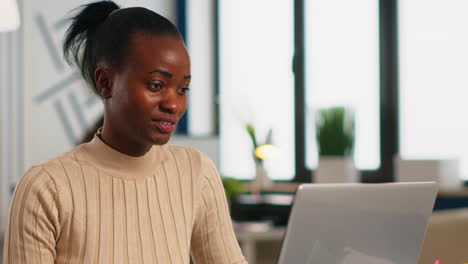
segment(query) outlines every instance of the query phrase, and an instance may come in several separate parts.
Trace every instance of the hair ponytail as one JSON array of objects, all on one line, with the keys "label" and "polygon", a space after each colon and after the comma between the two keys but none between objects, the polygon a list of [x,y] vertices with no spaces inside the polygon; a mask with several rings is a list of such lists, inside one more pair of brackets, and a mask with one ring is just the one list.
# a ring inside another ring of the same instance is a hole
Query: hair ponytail
[{"label": "hair ponytail", "polygon": [[66,33],[63,45],[63,51],[65,59],[70,65],[75,64],[79,67],[82,75],[87,82],[95,88],[95,92],[98,92],[95,87],[94,74],[96,67],[97,60],[95,52],[93,49],[96,33],[98,29],[112,12],[119,9],[118,5],[111,1],[101,1],[79,6],[80,11],[77,15],[71,18],[72,23]]},{"label": "hair ponytail", "polygon": [[[118,5],[111,1],[100,1],[81,6],[78,14],[71,18],[72,23],[66,33],[63,48],[63,52],[66,59],[69,64],[76,64],[85,80],[93,89],[99,95],[94,78],[94,74],[96,70],[98,62],[104,61],[116,70],[120,70],[125,62],[127,57],[129,44],[134,34],[138,32],[146,34],[159,35],[168,34],[177,38],[181,39],[181,36],[175,25],[162,16],[146,8],[136,7],[120,9]],[[114,13],[111,12],[119,9],[119,11]]]}]

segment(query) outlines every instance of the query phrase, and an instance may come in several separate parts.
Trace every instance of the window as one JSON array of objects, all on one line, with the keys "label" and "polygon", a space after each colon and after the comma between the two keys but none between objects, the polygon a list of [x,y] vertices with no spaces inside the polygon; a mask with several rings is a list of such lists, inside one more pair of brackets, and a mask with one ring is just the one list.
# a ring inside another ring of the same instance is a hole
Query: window
[{"label": "window", "polygon": [[[187,8],[178,12],[186,15],[187,26],[186,33],[187,46],[191,57],[191,69],[192,73],[191,90],[188,99],[189,101],[186,116],[188,123],[188,127],[187,131],[190,136],[209,136],[214,134],[215,130],[215,121],[214,80],[214,44],[214,21],[212,0],[186,0]],[[179,1],[178,10],[182,6]]]},{"label": "window", "polygon": [[305,47],[306,51],[305,62],[306,100],[306,159],[308,168],[316,168],[318,161],[317,148],[315,140],[315,125],[314,121],[315,111],[320,108],[340,105],[353,109],[355,115],[356,137],[354,158],[358,168],[365,170],[374,170],[380,167],[379,92],[380,88],[379,65],[379,32],[378,1],[360,0],[351,1],[345,0],[314,0],[305,2]]},{"label": "window", "polygon": [[273,143],[280,148],[280,155],[277,159],[265,163],[271,178],[287,180],[293,178],[295,154],[294,149],[294,80],[292,70],[292,63],[294,38],[293,31],[293,1],[275,0],[220,0],[218,9],[219,19],[220,89],[220,133],[221,155],[221,173],[226,176],[230,176],[242,179],[249,179],[253,177],[255,172],[251,142],[245,128],[246,122],[251,122],[255,127],[260,141],[264,140],[269,129],[273,129]]},{"label": "window", "polygon": [[468,179],[468,150],[467,146],[468,124],[467,116],[468,110],[468,37],[467,33],[468,17],[468,2],[460,0],[413,0],[411,1],[399,1],[400,79],[400,151],[403,159],[446,159],[459,158],[461,162],[461,171],[463,179]]}]

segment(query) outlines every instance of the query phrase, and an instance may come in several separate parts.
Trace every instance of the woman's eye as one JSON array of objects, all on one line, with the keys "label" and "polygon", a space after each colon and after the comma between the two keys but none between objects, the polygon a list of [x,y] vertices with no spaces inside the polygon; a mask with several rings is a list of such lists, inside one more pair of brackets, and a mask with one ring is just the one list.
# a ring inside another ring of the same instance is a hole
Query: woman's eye
[{"label": "woman's eye", "polygon": [[180,93],[184,95],[188,94],[188,93],[190,89],[191,88],[185,87],[181,88],[180,89]]},{"label": "woman's eye", "polygon": [[161,91],[163,87],[164,86],[160,83],[158,82],[152,82],[154,83],[150,83],[151,90],[156,91]]}]

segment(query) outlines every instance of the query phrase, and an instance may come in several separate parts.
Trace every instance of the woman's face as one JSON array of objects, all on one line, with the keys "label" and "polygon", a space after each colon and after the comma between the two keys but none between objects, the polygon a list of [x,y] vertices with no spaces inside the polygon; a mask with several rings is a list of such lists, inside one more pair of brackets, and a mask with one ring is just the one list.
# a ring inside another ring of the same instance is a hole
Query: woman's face
[{"label": "woman's face", "polygon": [[123,67],[113,76],[112,96],[106,106],[106,119],[111,119],[113,132],[121,134],[116,138],[124,138],[138,144],[151,145],[155,144],[159,145],[167,143],[178,121],[182,116],[186,109],[188,87],[190,83],[190,59],[182,41],[174,36],[166,35],[158,36],[147,34],[135,34],[130,43],[127,56],[124,60]]}]

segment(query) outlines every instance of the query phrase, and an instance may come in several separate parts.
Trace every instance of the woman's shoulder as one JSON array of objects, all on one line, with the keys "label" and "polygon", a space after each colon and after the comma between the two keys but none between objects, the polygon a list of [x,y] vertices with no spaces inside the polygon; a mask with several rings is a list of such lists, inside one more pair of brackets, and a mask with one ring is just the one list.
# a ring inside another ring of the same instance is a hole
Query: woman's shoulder
[{"label": "woman's shoulder", "polygon": [[33,181],[38,183],[46,181],[52,184],[56,185],[60,185],[66,177],[67,171],[79,169],[80,165],[76,157],[75,149],[67,152],[41,163],[34,165],[27,170],[22,176],[18,184],[24,184],[24,182],[29,182]]},{"label": "woman's shoulder", "polygon": [[34,165],[24,172],[15,186],[15,196],[24,197],[29,197],[29,199],[37,199],[37,196],[46,193],[56,196],[59,189],[61,189],[57,185],[57,175],[52,174],[48,164],[51,162],[47,161],[47,162],[40,164]]},{"label": "woman's shoulder", "polygon": [[68,175],[77,162],[73,160],[73,152],[68,152],[39,164],[33,166],[23,173],[23,174],[15,186],[15,190],[13,196],[14,203],[28,204],[31,206],[40,203],[45,203],[48,208],[52,208],[52,202],[65,215],[72,208],[72,204],[70,201],[70,195],[72,186],[69,182]]}]

